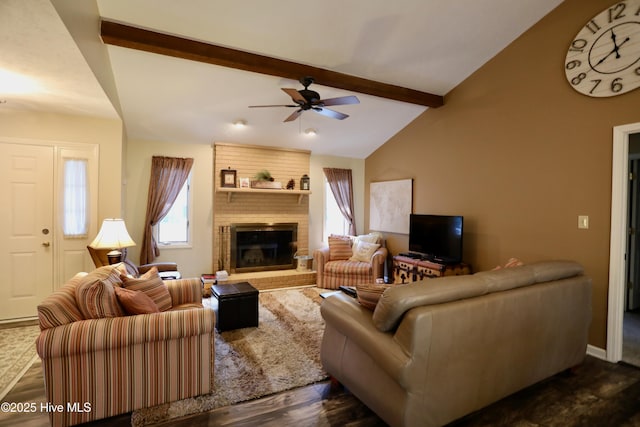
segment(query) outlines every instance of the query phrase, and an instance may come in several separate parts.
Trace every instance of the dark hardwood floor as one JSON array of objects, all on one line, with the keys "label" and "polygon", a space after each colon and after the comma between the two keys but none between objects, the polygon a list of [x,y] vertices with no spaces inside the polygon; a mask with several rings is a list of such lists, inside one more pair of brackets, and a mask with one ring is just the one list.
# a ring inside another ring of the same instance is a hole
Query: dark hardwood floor
[{"label": "dark hardwood floor", "polygon": [[[530,387],[452,423],[449,427],[520,426],[570,427],[574,426],[597,427],[623,427],[640,426],[640,369],[626,364],[613,364],[588,356],[584,364],[574,371],[562,373]],[[332,426],[374,427],[386,425],[379,418],[347,391],[326,381],[320,383],[270,396],[264,398],[161,424],[163,426],[299,426]],[[45,402],[45,397],[40,364],[36,362],[3,401],[8,402]],[[48,417],[44,413],[24,414],[0,413],[0,426],[41,427],[48,426]],[[90,426],[122,426],[130,424],[130,414],[86,424]]]}]

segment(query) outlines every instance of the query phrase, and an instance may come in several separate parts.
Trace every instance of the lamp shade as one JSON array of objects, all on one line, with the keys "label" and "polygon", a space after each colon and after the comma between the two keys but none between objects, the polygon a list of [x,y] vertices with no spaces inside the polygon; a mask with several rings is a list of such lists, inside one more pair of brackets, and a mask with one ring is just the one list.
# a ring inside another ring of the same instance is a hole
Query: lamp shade
[{"label": "lamp shade", "polygon": [[123,219],[114,219],[108,218],[103,221],[101,228],[95,239],[91,242],[89,246],[96,249],[119,249],[136,245],[128,233],[125,223]]}]

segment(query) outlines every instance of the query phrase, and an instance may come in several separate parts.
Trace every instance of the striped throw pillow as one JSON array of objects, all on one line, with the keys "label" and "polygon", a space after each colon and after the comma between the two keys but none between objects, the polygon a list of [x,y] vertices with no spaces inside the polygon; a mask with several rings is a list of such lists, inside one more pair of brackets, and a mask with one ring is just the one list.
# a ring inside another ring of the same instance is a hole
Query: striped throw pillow
[{"label": "striped throw pillow", "polygon": [[154,301],[160,311],[166,311],[172,308],[172,301],[171,296],[166,285],[159,276],[158,271],[156,267],[152,267],[151,269],[141,276],[137,278],[132,278],[120,275],[124,286],[127,289],[138,291],[142,291]]},{"label": "striped throw pillow", "polygon": [[85,279],[76,288],[75,294],[78,307],[85,319],[95,319],[102,318],[119,317],[124,315],[124,311],[118,302],[114,290],[114,286],[121,286],[119,270],[112,268],[109,274],[103,278],[98,274],[85,276]]},{"label": "striped throw pillow", "polygon": [[385,290],[393,286],[389,284],[356,284],[357,301],[364,307],[368,309],[373,311],[376,307],[379,300]]},{"label": "striped throw pillow", "polygon": [[348,260],[353,254],[350,237],[346,236],[331,235],[328,237],[329,251],[329,257],[331,261],[340,260]]}]

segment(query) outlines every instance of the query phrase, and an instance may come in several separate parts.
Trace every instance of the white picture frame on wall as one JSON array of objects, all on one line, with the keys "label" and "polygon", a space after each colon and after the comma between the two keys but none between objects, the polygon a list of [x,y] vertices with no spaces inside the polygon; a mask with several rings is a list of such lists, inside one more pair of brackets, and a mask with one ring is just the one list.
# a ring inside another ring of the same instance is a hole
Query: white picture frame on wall
[{"label": "white picture frame on wall", "polygon": [[370,206],[369,229],[376,231],[404,234],[409,234],[409,218],[412,211],[412,179],[377,182],[370,183]]}]

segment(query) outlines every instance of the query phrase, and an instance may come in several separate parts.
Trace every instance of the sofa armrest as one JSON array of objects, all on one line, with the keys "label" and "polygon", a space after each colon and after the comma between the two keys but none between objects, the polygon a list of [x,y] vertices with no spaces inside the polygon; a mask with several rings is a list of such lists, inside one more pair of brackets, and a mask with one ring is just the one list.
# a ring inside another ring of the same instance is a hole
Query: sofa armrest
[{"label": "sofa armrest", "polygon": [[387,249],[384,247],[379,247],[374,253],[371,260],[372,266],[372,270],[373,278],[375,279],[384,277],[384,268],[388,253]]},{"label": "sofa armrest", "polygon": [[316,275],[316,285],[322,287],[324,280],[324,265],[330,260],[329,255],[329,248],[330,247],[326,246],[313,251],[313,257],[315,265]]},{"label": "sofa armrest", "polygon": [[154,263],[151,263],[138,266],[139,274],[144,274],[153,267],[157,268],[158,272],[169,271],[178,271],[177,263],[173,262],[158,262]]},{"label": "sofa armrest", "polygon": [[323,247],[313,251],[313,257],[316,264],[316,269],[318,270],[322,270],[325,264],[329,261],[330,261],[330,256],[329,247]]},{"label": "sofa armrest", "polygon": [[183,279],[165,280],[164,282],[167,286],[172,299],[172,305],[175,306],[190,303],[202,303],[202,283],[200,278],[189,278]]},{"label": "sofa armrest", "polygon": [[42,331],[36,341],[36,348],[39,355],[42,359],[97,352],[141,344],[173,340],[193,336],[212,334],[215,323],[215,312],[207,308],[203,308],[110,318],[94,319],[78,321]]},{"label": "sofa armrest", "polygon": [[[326,327],[334,329],[361,348],[366,353],[390,376],[400,383],[405,383],[404,375],[411,356],[396,342],[392,333],[379,331],[373,324],[371,318],[371,311],[360,305],[355,299],[342,294],[336,294],[325,299],[321,306],[321,313],[326,323]],[[339,349],[322,349],[330,352]]]}]

